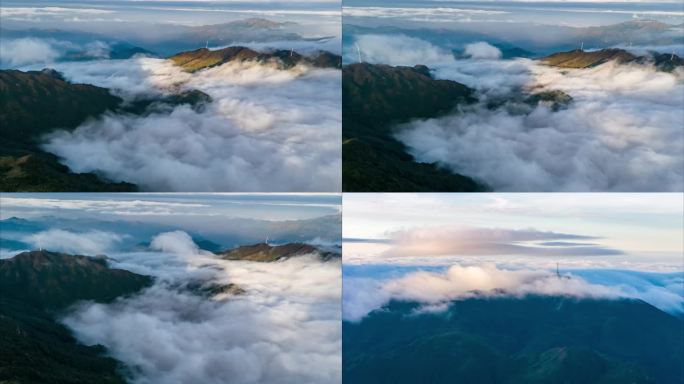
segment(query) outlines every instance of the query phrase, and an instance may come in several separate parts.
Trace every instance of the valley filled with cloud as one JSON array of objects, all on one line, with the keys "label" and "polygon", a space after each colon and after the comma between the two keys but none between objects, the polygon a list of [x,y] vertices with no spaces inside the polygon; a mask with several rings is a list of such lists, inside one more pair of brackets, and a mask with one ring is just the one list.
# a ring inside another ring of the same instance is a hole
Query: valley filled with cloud
[{"label": "valley filled with cloud", "polygon": [[[343,97],[346,103],[343,131],[345,158],[345,190],[411,191],[456,192],[667,192],[683,190],[684,116],[684,41],[682,37],[682,10],[672,2],[538,2],[514,1],[502,3],[405,1],[384,4],[367,0],[355,0],[343,4]],[[381,178],[369,167],[376,162],[384,168]]]},{"label": "valley filled with cloud", "polygon": [[[83,346],[103,345],[107,355],[119,361],[121,377],[130,383],[224,383],[227,378],[236,383],[280,382],[285,383],[341,382],[341,298],[339,196],[255,195],[170,195],[122,196],[108,194],[96,196],[70,195],[29,197],[17,195],[3,196],[1,270],[19,268],[20,259],[29,257],[44,258],[39,269],[68,267],[51,259],[62,253],[65,264],[75,255],[85,255],[93,261],[104,260],[111,271],[122,270],[151,278],[151,284],[137,292],[108,301],[78,301],[58,313],[56,321],[66,326]],[[75,279],[74,284],[89,284],[87,274],[76,276],[65,270],[59,283],[44,274],[38,282],[62,289]],[[3,301],[17,293],[9,287],[0,297]],[[329,221],[329,232],[323,224],[309,226],[306,222]],[[126,213],[123,207],[150,207]],[[273,259],[258,259],[266,254]],[[107,284],[103,279],[92,283]]]},{"label": "valley filled with cloud", "polygon": [[[396,126],[395,136],[419,162],[435,163],[459,174],[470,176],[498,191],[681,191],[684,187],[684,178],[681,165],[684,160],[684,138],[681,128],[684,124],[684,73],[680,67],[671,72],[662,72],[652,65],[607,63],[592,68],[582,69],[553,68],[530,58],[501,59],[502,50],[483,41],[466,45],[461,58],[455,58],[451,52],[417,38],[399,35],[362,35],[356,40],[363,60],[372,63],[409,66],[424,64],[430,67],[435,78],[456,81],[475,89],[478,103],[460,106],[446,116],[429,119],[420,119]],[[527,104],[521,93],[535,94],[561,91],[572,99],[561,108],[551,103]]]},{"label": "valley filled with cloud", "polygon": [[[211,10],[198,3],[187,7],[172,3],[142,5],[124,1],[104,8],[96,2],[61,7],[35,3],[19,4],[2,3],[3,32],[0,41],[3,94],[10,104],[1,118],[9,133],[2,133],[10,143],[4,153],[21,172],[9,172],[10,166],[3,166],[3,185],[12,190],[30,190],[50,177],[39,178],[19,160],[23,154],[57,172],[56,177],[64,178],[72,190],[115,189],[151,191],[257,191],[332,192],[341,190],[341,112],[339,56],[340,48],[339,12],[333,12],[334,4],[313,2],[285,6],[279,3],[261,4],[245,9],[229,4],[214,4]],[[75,97],[96,91],[103,99],[88,101],[94,106],[78,106]],[[60,103],[69,106],[55,111],[68,119],[50,116],[51,107]],[[18,135],[25,125],[32,128],[31,134]],[[79,186],[84,175],[95,180]],[[230,55],[231,50],[245,50],[241,55]],[[58,169],[62,164],[68,167],[67,173]]]}]

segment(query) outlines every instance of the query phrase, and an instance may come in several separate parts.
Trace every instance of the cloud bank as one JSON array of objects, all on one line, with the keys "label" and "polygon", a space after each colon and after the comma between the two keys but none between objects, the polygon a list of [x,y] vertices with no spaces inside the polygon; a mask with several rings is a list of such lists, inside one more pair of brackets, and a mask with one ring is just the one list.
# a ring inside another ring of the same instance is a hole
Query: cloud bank
[{"label": "cloud bank", "polygon": [[412,66],[417,64],[450,62],[454,59],[449,53],[423,40],[403,35],[396,35],[364,34],[356,37],[354,48],[359,48],[354,52],[347,55],[358,60],[360,50],[361,61],[365,62],[386,64],[396,66]]},{"label": "cloud bank", "polygon": [[[684,73],[680,70],[670,73],[661,72],[648,65],[619,65],[608,63],[589,69],[570,70],[547,67],[527,59],[505,60],[488,60],[495,57],[493,50],[471,47],[472,59],[456,60],[447,52],[424,41],[404,36],[365,35],[358,38],[365,61],[395,65],[425,64],[433,68],[436,78],[457,81],[476,89],[480,103],[463,108],[445,117],[415,121],[400,127],[396,137],[408,147],[411,154],[419,161],[439,164],[455,172],[474,177],[498,191],[678,191],[684,190],[684,132],[681,128],[684,124]],[[531,106],[521,101],[521,90],[532,93],[560,90],[574,98],[567,108],[555,111],[547,103]]]},{"label": "cloud bank", "polygon": [[409,273],[401,277],[385,280],[376,280],[369,278],[345,278],[343,308],[343,318],[348,321],[358,321],[374,310],[381,308],[392,300],[413,301],[425,304],[426,311],[435,312],[446,309],[450,301],[475,297],[513,296],[520,297],[531,294],[574,297],[579,298],[595,298],[614,299],[623,298],[643,300],[665,311],[681,315],[684,311],[684,297],[681,293],[684,283],[681,274],[651,274],[650,278],[639,277],[637,273],[622,272],[625,276],[611,281],[595,277],[601,275],[603,271],[592,271],[595,275],[592,283],[574,273],[564,273],[559,277],[547,271],[531,270],[509,270],[500,268],[493,264],[484,264],[475,266],[453,265],[444,271],[436,272],[421,271]]},{"label": "cloud bank", "polygon": [[502,52],[496,47],[486,42],[478,42],[474,43],[468,44],[465,47],[464,54],[469,57],[473,59],[488,59],[493,60],[501,58]]},{"label": "cloud bank", "polygon": [[9,65],[11,67],[15,67],[30,64],[46,64],[51,63],[61,56],[60,51],[47,41],[43,39],[33,38],[22,38],[10,40],[0,39],[0,50],[3,64]]},{"label": "cloud bank", "polygon": [[287,71],[252,63],[229,63],[190,75],[164,60],[149,59],[60,64],[56,67],[72,81],[89,83],[110,88],[128,100],[150,95],[167,93],[173,90],[198,89],[210,95],[214,100],[201,111],[185,105],[143,116],[109,114],[100,119],[87,122],[72,132],[59,132],[47,138],[45,149],[61,157],[66,165],[76,172],[99,172],[111,179],[129,181],[149,191],[335,191],[341,188],[341,152],[340,71],[299,67]]},{"label": "cloud bank", "polygon": [[[152,247],[163,251],[115,254],[114,266],[156,276],[155,284],[138,295],[105,305],[86,303],[62,319],[83,343],[105,345],[113,356],[126,364],[129,369],[130,381],[137,384],[190,382],[203,384],[224,383],[228,377],[234,383],[260,383],[264,382],[301,383],[341,382],[340,264],[335,262],[322,263],[313,257],[301,257],[275,263],[224,261],[207,252],[200,252],[187,234],[180,232],[162,233],[151,241]],[[247,292],[241,295],[206,298],[181,288],[191,283],[208,284],[236,284]]]},{"label": "cloud bank", "polygon": [[50,229],[27,236],[23,239],[27,244],[31,244],[34,249],[46,249],[52,251],[56,251],[75,254],[81,254],[92,255],[101,254],[113,250],[115,246],[124,240],[125,236],[110,232],[100,231],[76,232],[68,231],[60,229]]},{"label": "cloud bank", "polygon": [[595,237],[572,234],[543,231],[533,229],[517,230],[490,228],[460,227],[440,227],[436,228],[421,228],[398,231],[390,234],[392,248],[383,253],[387,256],[459,256],[463,255],[474,256],[520,255],[537,256],[595,256],[618,255],[623,253],[618,250],[594,244],[566,242],[560,240],[595,240]]}]

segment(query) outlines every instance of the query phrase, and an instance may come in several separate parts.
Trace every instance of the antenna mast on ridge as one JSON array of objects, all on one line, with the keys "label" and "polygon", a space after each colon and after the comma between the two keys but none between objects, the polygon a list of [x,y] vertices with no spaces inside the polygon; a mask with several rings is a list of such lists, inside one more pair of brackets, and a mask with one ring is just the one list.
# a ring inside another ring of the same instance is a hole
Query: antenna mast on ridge
[{"label": "antenna mast on ridge", "polygon": [[355,44],[357,51],[358,59],[358,63],[361,63],[362,61],[360,48],[358,44],[359,43],[355,43]]},{"label": "antenna mast on ridge", "polygon": [[583,41],[581,42],[581,46],[580,50],[583,51]]},{"label": "antenna mast on ridge", "polygon": [[208,39],[206,42],[205,48],[208,49]]}]

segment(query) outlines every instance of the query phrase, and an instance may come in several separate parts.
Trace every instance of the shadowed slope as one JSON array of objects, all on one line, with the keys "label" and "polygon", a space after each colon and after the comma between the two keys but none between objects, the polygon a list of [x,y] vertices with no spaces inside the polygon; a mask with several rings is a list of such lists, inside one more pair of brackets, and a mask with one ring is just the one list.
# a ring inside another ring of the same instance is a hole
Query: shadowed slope
[{"label": "shadowed slope", "polygon": [[453,174],[432,164],[418,163],[406,152],[406,147],[392,137],[392,125],[416,118],[436,117],[450,112],[457,106],[474,102],[473,90],[455,81],[433,79],[426,66],[402,67],[361,63],[344,66],[343,71],[343,190],[348,191],[479,191],[485,189],[482,185],[465,176]]},{"label": "shadowed slope", "polygon": [[345,380],[356,383],[409,383],[413,382],[534,384],[551,383],[581,384],[588,383],[652,383],[673,384],[682,382],[684,371],[681,362],[684,357],[684,321],[641,301],[629,300],[580,299],[563,297],[530,296],[524,297],[475,298],[452,302],[444,313],[415,313],[421,308],[418,303],[393,302],[356,323],[345,322],[343,326],[343,355]]},{"label": "shadowed slope", "polygon": [[0,383],[124,383],[121,373],[122,368],[116,360],[104,356],[107,350],[101,346],[85,346],[78,343],[67,328],[57,321],[59,311],[81,300],[92,300],[98,302],[109,302],[119,297],[132,294],[151,284],[152,278],[122,270],[107,268],[106,258],[93,258],[46,251],[34,251],[19,254],[10,259],[0,261]]}]

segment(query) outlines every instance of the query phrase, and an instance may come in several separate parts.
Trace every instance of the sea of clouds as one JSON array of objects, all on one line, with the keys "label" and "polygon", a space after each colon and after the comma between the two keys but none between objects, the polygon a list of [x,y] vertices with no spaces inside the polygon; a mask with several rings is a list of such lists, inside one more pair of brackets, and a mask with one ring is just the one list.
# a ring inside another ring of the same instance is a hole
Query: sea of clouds
[{"label": "sea of clouds", "polygon": [[[527,59],[501,60],[498,49],[482,41],[465,47],[465,59],[455,59],[451,53],[420,39],[399,35],[360,35],[356,39],[363,61],[396,65],[425,64],[432,68],[435,78],[458,81],[475,89],[480,102],[440,118],[414,121],[399,127],[396,136],[418,161],[437,163],[455,172],[476,178],[498,191],[680,191],[684,189],[684,130],[684,73],[681,69],[671,73],[660,72],[648,65],[620,65],[608,63],[589,69],[569,70],[549,67]],[[561,89],[574,99],[568,108],[555,112],[546,104],[531,108],[514,99],[521,89],[530,92]],[[487,108],[488,104],[503,101],[503,106],[495,109]]]},{"label": "sea of clouds", "polygon": [[[388,273],[379,274],[377,266],[357,266],[354,276],[344,276],[343,317],[345,321],[360,321],[371,312],[380,309],[393,300],[418,302],[422,304],[424,311],[432,313],[447,310],[450,301],[479,297],[496,297],[501,296],[522,297],[526,295],[543,295],[579,298],[620,299],[636,299],[643,300],[664,311],[680,316],[684,314],[684,276],[680,273],[649,273],[632,271],[601,269],[562,271],[560,278],[554,271],[532,268],[505,268],[494,263],[479,263],[475,265],[456,264],[443,268],[435,268],[416,266],[409,268],[396,268]],[[365,267],[369,272],[363,274]]]},{"label": "sea of clouds", "polygon": [[121,180],[135,183],[145,190],[170,191],[333,191],[341,189],[341,157],[339,143],[341,139],[340,71],[332,69],[317,69],[301,66],[288,70],[252,63],[230,63],[189,75],[165,59],[135,58],[128,60],[54,64],[70,81],[108,87],[128,101],[181,90],[198,89],[210,95],[214,101],[201,110],[184,105],[143,116],[120,114],[108,114],[98,119],[88,121],[72,132],[60,131],[47,138],[44,148],[62,158],[64,163],[76,172],[98,172],[113,180]]},{"label": "sea of clouds", "polygon": [[[72,308],[62,319],[81,343],[105,345],[111,355],[125,364],[130,382],[139,384],[192,382],[197,384],[274,382],[283,383],[341,383],[341,274],[339,261],[322,262],[314,254],[271,263],[220,260],[212,253],[200,249],[184,231],[160,233],[151,240],[149,249],[133,252],[116,252],[119,235],[104,232],[76,233],[60,230],[49,230],[38,233],[32,238],[33,244],[49,245],[50,249],[85,254],[107,251],[111,266],[155,277],[154,284],[140,293],[108,304],[84,302]],[[225,294],[207,298],[183,287],[210,284],[235,284],[245,290],[244,294],[233,296]],[[95,249],[95,242],[104,239],[105,245]],[[81,241],[72,242],[78,234],[82,237]]]},{"label": "sea of clouds", "polygon": [[[94,42],[82,47],[52,39],[23,38],[2,41],[3,57],[10,66],[38,69],[48,65],[62,72],[69,81],[105,87],[128,102],[194,89],[210,94],[213,101],[204,108],[195,108],[185,105],[159,110],[144,116],[109,113],[97,119],[89,120],[72,132],[60,131],[45,139],[44,149],[57,155],[75,172],[97,172],[112,180],[132,182],[147,191],[338,191],[341,187],[341,119],[340,70],[300,66],[287,70],[255,63],[230,63],[189,75],[167,60],[141,57],[124,60],[106,60],[109,53],[107,44]],[[64,51],[77,48],[88,52],[91,57],[104,59],[84,62],[58,62]],[[298,49],[307,52],[333,45],[339,38],[324,42],[298,43]]]}]

